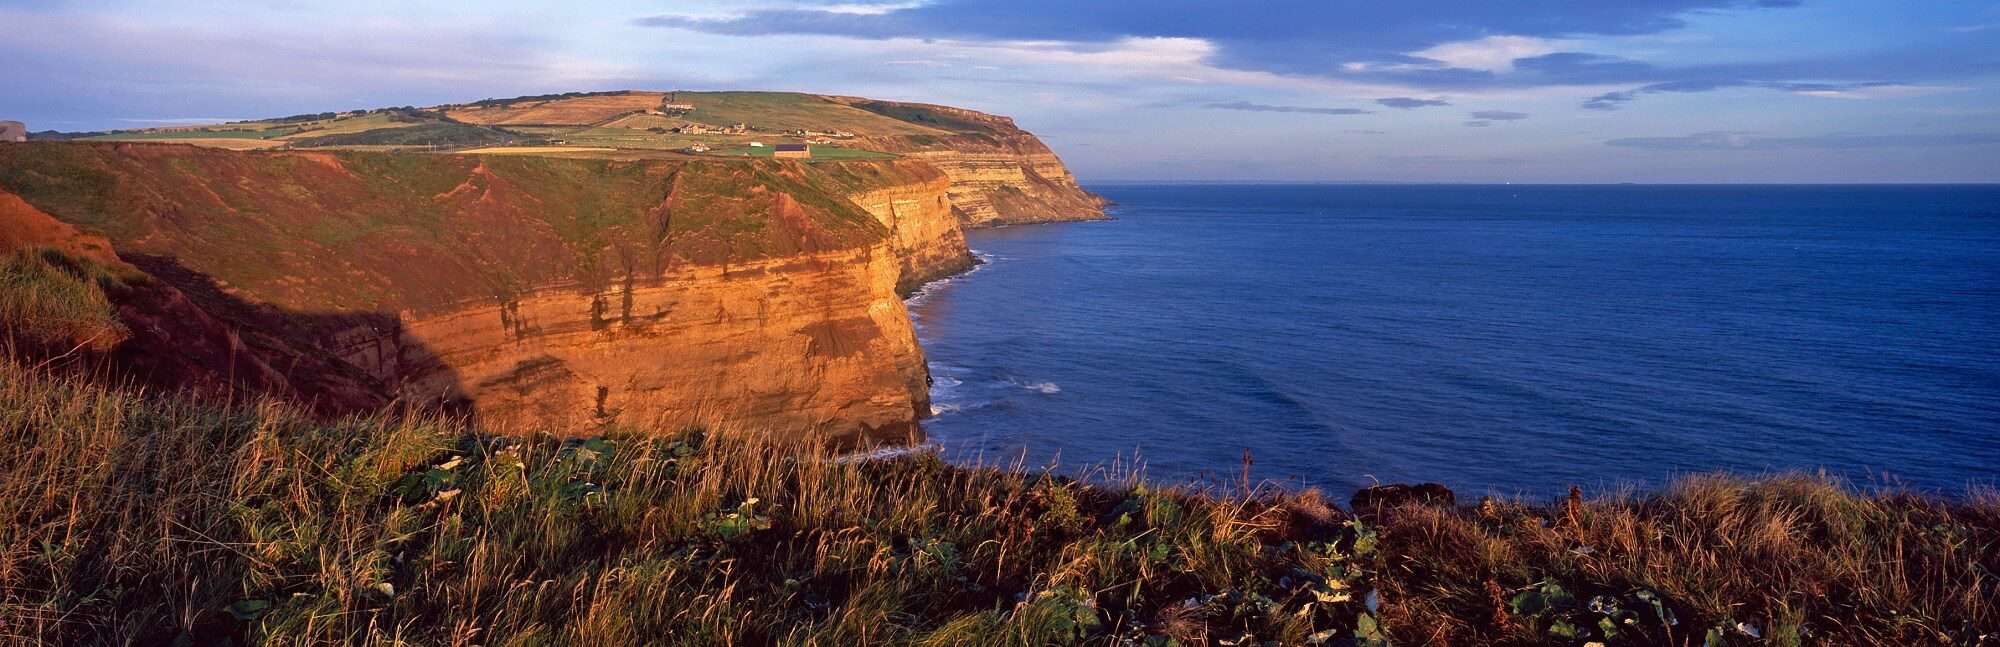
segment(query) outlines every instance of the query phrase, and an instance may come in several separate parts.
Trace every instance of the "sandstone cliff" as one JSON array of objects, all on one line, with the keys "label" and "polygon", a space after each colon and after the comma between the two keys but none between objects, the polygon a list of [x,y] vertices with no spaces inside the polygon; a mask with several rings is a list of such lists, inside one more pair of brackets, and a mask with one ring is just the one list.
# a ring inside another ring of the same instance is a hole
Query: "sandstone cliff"
[{"label": "sandstone cliff", "polygon": [[824,165],[819,166],[853,202],[867,211],[892,232],[891,243],[901,263],[897,292],[907,295],[925,283],[970,269],[975,262],[968,247],[949,193],[953,185],[949,177],[931,165],[908,161],[877,163]]},{"label": "sandstone cliff", "polygon": [[926,370],[897,288],[964,265],[963,238],[947,218],[946,180],[935,170],[911,161],[811,165],[769,161],[634,161],[332,152],[233,152],[172,145],[32,143],[0,148],[0,192],[42,214],[105,239],[125,258],[232,329],[280,337],[289,365],[352,373],[403,400],[458,402],[494,428],[531,426],[581,431],[604,423],[667,429],[693,424],[902,440],[915,432],[914,419],[927,408]]},{"label": "sandstone cliff", "polygon": [[827,97],[833,102],[935,128],[948,134],[907,134],[863,136],[861,147],[891,152],[933,164],[950,178],[950,199],[963,224],[973,227],[1049,222],[1104,219],[1105,200],[1081,188],[1060,159],[1034,135],[1017,127],[1011,118],[946,106],[881,101],[851,97]]}]

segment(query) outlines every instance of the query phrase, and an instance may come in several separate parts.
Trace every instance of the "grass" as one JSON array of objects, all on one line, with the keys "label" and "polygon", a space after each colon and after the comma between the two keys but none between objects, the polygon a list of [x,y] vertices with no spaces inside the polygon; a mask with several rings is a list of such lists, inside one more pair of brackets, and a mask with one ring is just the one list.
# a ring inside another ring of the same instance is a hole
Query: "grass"
[{"label": "grass", "polygon": [[941,134],[945,132],[922,124],[909,122],[827,100],[815,95],[780,92],[682,92],[677,94],[678,101],[696,106],[695,111],[685,116],[684,120],[719,126],[743,123],[765,132],[804,129],[824,131],[836,129],[877,136],[924,134]]},{"label": "grass", "polygon": [[1820,478],[1694,478],[1653,496],[1446,508],[1397,507],[1366,523],[1349,518],[1315,493],[1260,491],[1213,498],[1121,480],[1088,484],[1031,471],[961,468],[924,456],[878,461],[839,461],[825,449],[747,433],[612,429],[589,441],[486,437],[466,422],[417,412],[341,420],[317,420],[276,401],[224,409],[174,397],[149,396],[6,363],[0,369],[0,560],[0,642],[26,644],[851,645],[1243,644],[1974,645],[2000,627],[1994,600],[2000,501],[1985,493],[1955,502],[1889,493],[1861,494]]},{"label": "grass", "polygon": [[136,131],[113,133],[85,138],[91,141],[146,141],[196,139],[248,139],[259,140],[279,138],[301,132],[297,127],[246,127],[217,127],[190,129]]},{"label": "grass", "polygon": [[454,119],[467,123],[498,126],[513,125],[588,125],[612,119],[629,113],[657,108],[663,101],[664,94],[648,92],[616,92],[543,97],[493,101],[483,106],[454,107],[447,112]]},{"label": "grass", "polygon": [[[893,154],[827,145],[811,145],[812,161],[832,161],[892,159],[899,157]],[[759,147],[751,147],[746,145],[712,150],[704,155],[724,157],[751,157],[770,158],[774,157],[775,143]]]},{"label": "grass", "polygon": [[51,249],[23,249],[0,257],[0,321],[6,332],[0,343],[14,343],[61,350],[55,347],[106,350],[126,338],[128,332],[118,318],[111,296],[125,289],[131,277],[121,276],[96,264]]},{"label": "grass", "polygon": [[395,126],[350,132],[303,137],[291,140],[294,145],[304,147],[363,145],[419,145],[445,147],[465,147],[503,145],[527,138],[497,128],[457,123],[434,122],[414,125]]},{"label": "grass", "polygon": [[364,132],[372,130],[416,125],[423,122],[394,113],[383,112],[355,115],[344,115],[331,119],[297,123],[295,132],[284,137],[287,139],[297,139]]},{"label": "grass", "polygon": [[463,154],[500,154],[529,155],[563,153],[594,152],[612,151],[617,149],[597,147],[553,146],[498,146],[463,150],[457,152]]}]

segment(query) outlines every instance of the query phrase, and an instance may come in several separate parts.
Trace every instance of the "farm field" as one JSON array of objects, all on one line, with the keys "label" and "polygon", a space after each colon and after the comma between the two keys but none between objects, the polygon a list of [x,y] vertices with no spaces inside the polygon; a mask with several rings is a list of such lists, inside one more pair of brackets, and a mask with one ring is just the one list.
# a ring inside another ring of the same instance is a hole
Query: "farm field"
[{"label": "farm field", "polygon": [[880,136],[929,134],[934,135],[949,134],[945,131],[907,122],[833,102],[816,95],[789,93],[754,92],[685,92],[677,94],[678,101],[696,106],[696,110],[687,116],[687,120],[716,126],[744,123],[763,130],[843,130]]},{"label": "farm field", "polygon": [[[611,92],[538,95],[418,108],[411,107],[323,113],[212,125],[77,134],[84,139],[116,141],[169,141],[236,150],[283,148],[415,150],[488,154],[601,154],[619,150],[640,157],[687,154],[687,148],[699,145],[713,150],[694,154],[710,157],[771,157],[771,149],[747,146],[754,141],[770,146],[807,140],[801,133],[850,132],[864,138],[928,139],[963,132],[977,124],[962,124],[927,107],[797,93],[767,92]],[[813,160],[890,159],[897,155],[832,145],[815,145]],[[744,123],[749,132],[686,134],[670,132],[689,123],[721,128]],[[695,106],[686,114],[653,113],[668,102]]]},{"label": "farm field", "polygon": [[632,92],[628,93],[569,97],[544,100],[528,100],[500,106],[452,108],[446,112],[453,119],[467,123],[494,126],[523,125],[583,125],[594,124],[618,117],[623,114],[658,108],[665,98],[665,92]]},{"label": "farm field", "polygon": [[205,140],[262,140],[273,139],[297,133],[297,128],[284,127],[274,128],[244,126],[246,127],[224,127],[189,129],[137,131],[113,133],[85,138],[86,141],[133,141],[188,140],[194,139]]},{"label": "farm field", "polygon": [[[812,155],[811,160],[820,161],[831,161],[877,159],[891,159],[899,157],[893,154],[827,145],[813,145],[811,149]],[[763,147],[740,146],[714,150],[704,155],[710,156],[763,157],[773,157],[774,149],[768,144]]]},{"label": "farm field", "polygon": [[618,149],[602,147],[558,146],[496,146],[463,150],[458,153],[469,154],[533,155],[540,154],[567,153],[610,152]]}]

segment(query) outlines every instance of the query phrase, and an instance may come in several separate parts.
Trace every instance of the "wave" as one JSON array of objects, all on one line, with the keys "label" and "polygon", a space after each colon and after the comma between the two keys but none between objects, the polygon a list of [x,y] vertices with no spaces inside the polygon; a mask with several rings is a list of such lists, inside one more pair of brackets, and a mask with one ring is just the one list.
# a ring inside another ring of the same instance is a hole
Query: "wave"
[{"label": "wave", "polygon": [[933,280],[922,285],[909,296],[904,299],[906,307],[914,307],[922,305],[929,297],[943,290],[958,280],[966,278],[981,271],[996,261],[1004,259],[993,254],[976,250],[969,250],[977,261],[971,268],[954,275]]},{"label": "wave", "polygon": [[1031,384],[1022,384],[1021,386],[1027,390],[1039,392],[1045,394],[1054,394],[1062,392],[1060,386],[1052,382],[1042,382]]},{"label": "wave", "polygon": [[931,415],[940,416],[985,408],[992,405],[992,401],[973,401],[971,402],[932,402],[931,407]]},{"label": "wave", "polygon": [[930,454],[939,452],[943,449],[941,445],[930,443],[908,446],[887,447],[842,455],[832,458],[830,462],[838,465],[892,459],[922,454]]}]

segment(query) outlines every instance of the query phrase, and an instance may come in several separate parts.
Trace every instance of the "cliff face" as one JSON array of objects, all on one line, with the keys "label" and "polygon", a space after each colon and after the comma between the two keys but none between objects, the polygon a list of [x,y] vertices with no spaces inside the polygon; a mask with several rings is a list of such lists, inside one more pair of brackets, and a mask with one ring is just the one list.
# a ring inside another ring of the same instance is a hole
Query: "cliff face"
[{"label": "cliff face", "polygon": [[1035,136],[1017,127],[1011,118],[945,106],[879,101],[849,97],[832,97],[828,99],[853,107],[937,128],[950,134],[919,134],[862,136],[859,147],[890,152],[930,163],[950,178],[950,200],[964,225],[977,227],[1032,223],[1104,219],[1105,200],[1081,188],[1060,159]]},{"label": "cliff face", "polygon": [[942,217],[939,174],[912,162],[811,165],[777,162],[627,161],[336,152],[251,153],[156,145],[33,143],[0,148],[0,190],[63,224],[106,238],[117,253],[230,327],[280,338],[294,365],[349,371],[406,400],[457,402],[491,425],[582,431],[603,423],[669,429],[688,424],[901,440],[915,432],[914,419],[927,408],[926,371],[897,288],[918,275],[943,271],[963,259],[963,238]]},{"label": "cliff face", "polygon": [[822,165],[823,169],[844,187],[850,200],[868,212],[892,232],[891,242],[900,263],[899,293],[907,295],[925,283],[970,269],[975,262],[967,245],[949,192],[953,184],[946,175],[931,165],[908,161],[886,163]]}]

